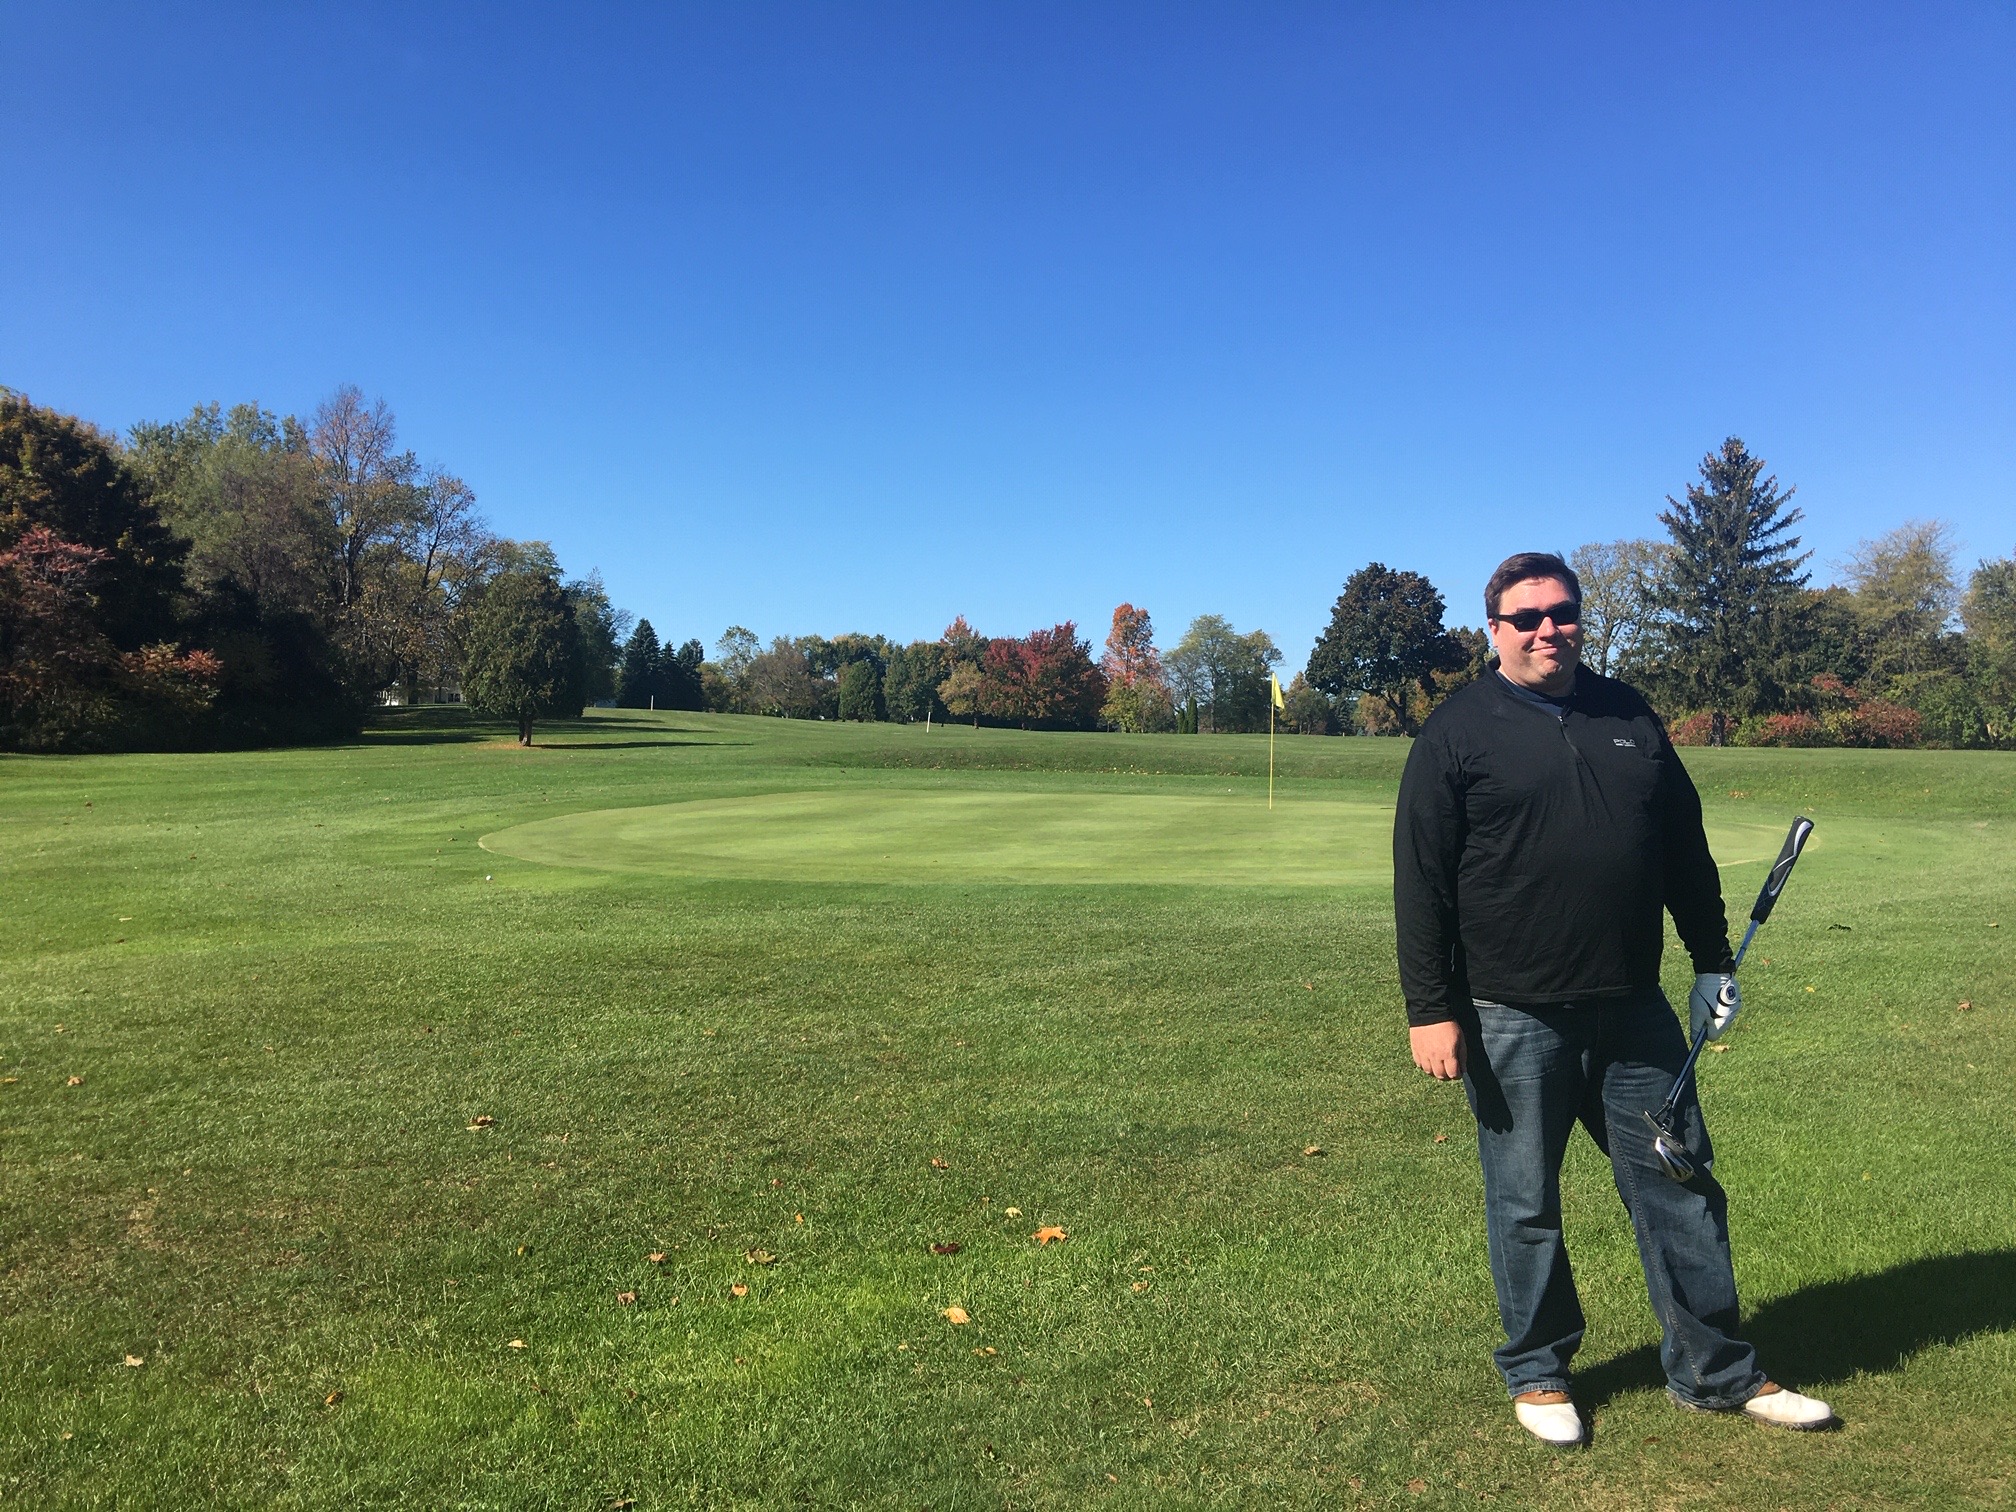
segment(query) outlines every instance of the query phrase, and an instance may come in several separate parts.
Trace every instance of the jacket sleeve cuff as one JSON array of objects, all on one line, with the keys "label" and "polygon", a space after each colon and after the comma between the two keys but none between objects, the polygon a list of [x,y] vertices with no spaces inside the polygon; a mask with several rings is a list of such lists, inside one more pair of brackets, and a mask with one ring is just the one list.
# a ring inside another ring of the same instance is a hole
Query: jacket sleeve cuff
[{"label": "jacket sleeve cuff", "polygon": [[1407,1006],[1407,1016],[1410,1029],[1452,1021],[1455,1017],[1454,1011],[1446,1004],[1421,1004],[1409,1002]]},{"label": "jacket sleeve cuff", "polygon": [[1711,974],[1728,974],[1735,970],[1734,956],[1725,940],[1717,950],[1690,954],[1696,975]]}]

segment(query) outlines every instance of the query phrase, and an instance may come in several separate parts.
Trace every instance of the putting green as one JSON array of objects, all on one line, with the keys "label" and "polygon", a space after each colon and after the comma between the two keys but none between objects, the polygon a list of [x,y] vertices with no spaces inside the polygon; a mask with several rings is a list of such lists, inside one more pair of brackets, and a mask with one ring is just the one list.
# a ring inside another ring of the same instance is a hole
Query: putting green
[{"label": "putting green", "polygon": [[[577,813],[515,826],[483,837],[480,844],[498,854],[543,864],[706,878],[800,881],[1218,884],[1288,886],[1385,885],[1390,877],[1391,807],[1381,804],[1293,797],[1272,810],[1250,792],[1222,795],[1004,791],[900,787],[845,791],[799,791]],[[1779,840],[1772,827],[1739,823],[1711,826],[1711,841],[1725,865],[1771,857]]]}]

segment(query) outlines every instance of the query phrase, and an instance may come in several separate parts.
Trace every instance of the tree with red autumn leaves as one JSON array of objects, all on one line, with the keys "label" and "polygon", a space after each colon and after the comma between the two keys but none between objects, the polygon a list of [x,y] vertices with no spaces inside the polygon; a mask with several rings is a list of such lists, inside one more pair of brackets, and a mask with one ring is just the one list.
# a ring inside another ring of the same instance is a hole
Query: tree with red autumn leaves
[{"label": "tree with red autumn leaves", "polygon": [[67,686],[88,682],[108,665],[117,653],[93,621],[92,583],[109,553],[66,541],[44,525],[32,525],[7,549],[0,552],[0,721],[10,726],[28,722],[29,711],[47,704]]},{"label": "tree with red autumn leaves", "polygon": [[997,638],[989,641],[981,660],[978,713],[1025,728],[1080,729],[1093,727],[1107,690],[1106,678],[1091,658],[1089,643],[1078,638],[1074,622],[1067,621],[1020,639]]},{"label": "tree with red autumn leaves", "polygon": [[181,652],[169,642],[152,643],[123,654],[100,628],[99,588],[113,554],[65,540],[45,525],[28,525],[0,555],[0,747],[30,750],[183,743],[210,707],[222,669],[217,659],[206,651]]}]

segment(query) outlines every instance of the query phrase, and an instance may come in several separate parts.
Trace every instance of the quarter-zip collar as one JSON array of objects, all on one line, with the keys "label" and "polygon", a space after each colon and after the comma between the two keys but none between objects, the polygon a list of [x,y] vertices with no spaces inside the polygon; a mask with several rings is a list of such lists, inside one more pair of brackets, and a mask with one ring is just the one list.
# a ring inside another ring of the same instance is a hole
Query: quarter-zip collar
[{"label": "quarter-zip collar", "polygon": [[[1505,690],[1515,697],[1537,708],[1543,709],[1564,723],[1574,697],[1575,686],[1572,682],[1568,693],[1558,698],[1521,686],[1505,676],[1500,665],[1495,662],[1492,667],[1492,673]],[[1576,674],[1578,681],[1581,673],[1578,667]]]}]

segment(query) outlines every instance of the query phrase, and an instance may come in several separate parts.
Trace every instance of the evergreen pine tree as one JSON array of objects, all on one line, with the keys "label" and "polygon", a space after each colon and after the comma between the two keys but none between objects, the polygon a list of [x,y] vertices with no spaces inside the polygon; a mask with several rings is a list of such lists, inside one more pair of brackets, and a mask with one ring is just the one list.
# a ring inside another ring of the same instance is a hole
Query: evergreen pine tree
[{"label": "evergreen pine tree", "polygon": [[623,650],[615,700],[620,708],[648,708],[656,692],[661,654],[658,638],[649,621],[640,619]]},{"label": "evergreen pine tree", "polygon": [[1749,454],[1740,438],[1730,437],[1700,464],[1701,481],[1688,487],[1685,502],[1670,498],[1660,516],[1674,541],[1660,594],[1665,612],[1663,671],[1673,696],[1690,708],[1710,713],[1710,744],[1723,745],[1730,716],[1763,711],[1781,699],[1779,679],[1799,636],[1801,593],[1809,577],[1798,570],[1811,554],[1798,552],[1799,537],[1787,532],[1804,517],[1798,508],[1786,508],[1794,489],[1779,489],[1776,477],[1762,477],[1765,462]]},{"label": "evergreen pine tree", "polygon": [[658,659],[658,707],[685,710],[699,710],[705,707],[705,702],[701,668],[704,661],[704,646],[696,639],[689,639],[675,651],[667,646]]}]

